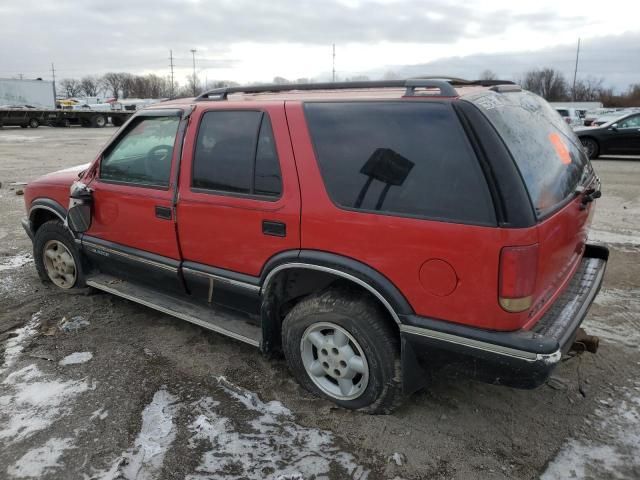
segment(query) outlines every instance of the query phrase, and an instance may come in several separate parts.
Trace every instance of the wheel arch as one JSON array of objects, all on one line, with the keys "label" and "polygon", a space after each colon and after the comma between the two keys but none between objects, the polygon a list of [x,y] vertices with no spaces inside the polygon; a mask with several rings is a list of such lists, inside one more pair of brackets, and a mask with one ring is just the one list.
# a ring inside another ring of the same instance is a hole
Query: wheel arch
[{"label": "wheel arch", "polygon": [[281,323],[288,312],[297,301],[338,281],[351,284],[364,291],[388,313],[388,320],[399,333],[400,315],[411,314],[413,310],[409,303],[394,284],[379,272],[365,264],[354,259],[326,252],[300,250],[296,255],[288,254],[267,263],[261,277],[260,292],[262,297],[261,312],[263,335],[262,350],[266,353],[278,352],[281,348]]},{"label": "wheel arch", "polygon": [[66,209],[56,201],[48,198],[39,198],[33,201],[28,215],[31,225],[34,234],[42,224],[48,221],[58,219],[64,222],[66,218]]}]

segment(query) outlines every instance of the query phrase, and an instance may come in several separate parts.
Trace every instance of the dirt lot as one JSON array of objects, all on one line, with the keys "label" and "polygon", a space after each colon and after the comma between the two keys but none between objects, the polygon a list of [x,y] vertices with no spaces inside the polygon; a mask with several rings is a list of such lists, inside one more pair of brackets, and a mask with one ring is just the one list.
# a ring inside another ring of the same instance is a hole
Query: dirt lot
[{"label": "dirt lot", "polygon": [[640,160],[604,159],[594,163],[604,185],[591,240],[608,244],[612,251],[604,288],[586,320],[587,329],[601,337],[600,352],[563,361],[548,384],[532,392],[480,384],[440,373],[429,389],[412,395],[394,415],[377,417],[341,410],[304,392],[291,378],[283,360],[265,360],[256,349],[110,295],[66,295],[39,282],[31,258],[31,245],[19,222],[24,213],[23,198],[10,188],[10,182],[28,181],[44,173],[90,161],[115,129],[4,129],[0,130],[0,353],[0,468],[0,478],[113,479],[231,479],[396,478],[507,479],[557,478],[640,479],[640,272]]}]

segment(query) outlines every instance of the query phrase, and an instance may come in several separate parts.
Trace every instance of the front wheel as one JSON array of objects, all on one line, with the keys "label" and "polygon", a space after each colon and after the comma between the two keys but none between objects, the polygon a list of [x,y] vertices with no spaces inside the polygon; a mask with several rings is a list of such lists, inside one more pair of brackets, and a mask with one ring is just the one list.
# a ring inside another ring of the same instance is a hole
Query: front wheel
[{"label": "front wheel", "polygon": [[401,374],[398,336],[389,323],[385,311],[364,292],[349,286],[329,289],[300,301],[285,318],[282,329],[283,349],[290,369],[300,384],[312,393],[324,397],[345,408],[361,410],[370,413],[389,413],[401,402]]},{"label": "front wheel", "polygon": [[31,118],[29,121],[29,127],[32,128],[37,128],[41,125],[40,124],[39,120],[35,118]]},{"label": "front wheel", "polygon": [[34,259],[37,271],[42,281],[46,283],[50,282],[64,290],[85,287],[80,255],[75,246],[74,239],[66,227],[57,219],[43,224],[37,231],[34,238]]},{"label": "front wheel", "polygon": [[590,159],[597,159],[599,155],[599,145],[594,139],[590,138],[581,138],[581,142],[584,148],[587,155]]}]

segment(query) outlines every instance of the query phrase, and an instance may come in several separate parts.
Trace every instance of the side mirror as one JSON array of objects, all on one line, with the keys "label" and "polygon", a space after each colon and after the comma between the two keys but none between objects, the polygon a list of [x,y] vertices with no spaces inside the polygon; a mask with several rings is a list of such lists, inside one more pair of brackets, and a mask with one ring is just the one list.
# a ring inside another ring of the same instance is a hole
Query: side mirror
[{"label": "side mirror", "polygon": [[615,123],[611,125],[610,130],[615,131],[617,132],[618,130],[618,125],[619,124]]},{"label": "side mirror", "polygon": [[70,199],[67,214],[67,224],[71,231],[78,233],[82,233],[86,231],[90,228],[92,219],[91,211],[93,201],[92,192],[83,182],[77,181],[72,184],[70,191]]}]

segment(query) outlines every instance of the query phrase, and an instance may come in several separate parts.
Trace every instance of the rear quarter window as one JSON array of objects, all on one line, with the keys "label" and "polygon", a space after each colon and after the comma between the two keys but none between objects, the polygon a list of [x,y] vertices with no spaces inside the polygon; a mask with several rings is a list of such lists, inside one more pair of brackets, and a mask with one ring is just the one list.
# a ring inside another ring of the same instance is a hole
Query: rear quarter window
[{"label": "rear quarter window", "polygon": [[483,225],[496,225],[495,214],[484,175],[462,128],[450,104],[430,102],[320,102],[305,104],[305,113],[320,169],[328,192],[334,203],[343,208],[368,212]]},{"label": "rear quarter window", "polygon": [[590,164],[578,139],[571,128],[543,98],[526,91],[500,94],[488,91],[462,97],[478,107],[493,125],[511,153],[523,179],[538,218],[545,217],[560,208],[573,194],[576,189],[592,172]]}]

